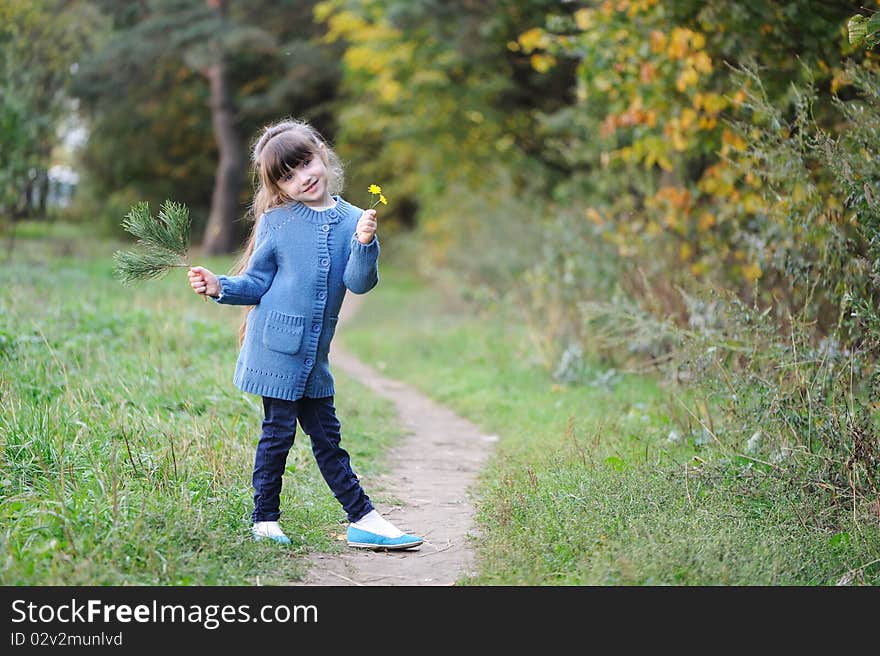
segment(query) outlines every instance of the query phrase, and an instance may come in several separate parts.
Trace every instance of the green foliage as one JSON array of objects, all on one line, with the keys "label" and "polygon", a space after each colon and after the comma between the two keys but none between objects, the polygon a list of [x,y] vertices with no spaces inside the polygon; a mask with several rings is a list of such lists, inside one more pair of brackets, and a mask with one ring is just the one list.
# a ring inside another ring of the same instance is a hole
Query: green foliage
[{"label": "green foliage", "polygon": [[115,274],[124,285],[148,279],[160,278],[166,274],[170,268],[188,266],[186,262],[176,254],[165,249],[145,247],[136,253],[129,251],[118,251],[114,255],[116,266]]},{"label": "green foliage", "polygon": [[[334,132],[333,103],[338,72],[332,48],[319,42],[319,30],[308,17],[313,3],[300,1],[232,3],[225,21],[202,0],[184,0],[143,5],[101,2],[103,11],[113,20],[102,43],[82,60],[74,90],[90,128],[90,137],[82,155],[83,193],[74,212],[88,221],[98,219],[112,232],[120,227],[115,209],[104,210],[107,198],[114,200],[114,207],[130,205],[131,199],[146,199],[155,205],[173,197],[191,208],[194,234],[200,234],[207,220],[216,172],[218,150],[212,124],[210,87],[206,62],[221,54],[226,67],[234,109],[234,126],[243,158],[247,160],[248,147],[263,125],[288,115],[307,118],[331,138]],[[242,215],[252,199],[252,186],[244,184],[240,199]],[[279,15],[298,16],[298,20],[278,20]],[[242,224],[235,224],[239,237],[246,231]]]},{"label": "green foliage", "polygon": [[760,179],[759,193],[764,200],[764,210],[751,224],[751,234],[760,247],[754,251],[764,272],[760,287],[773,293],[778,318],[802,312],[806,321],[815,321],[816,340],[840,329],[844,346],[876,344],[877,327],[876,311],[880,298],[877,291],[880,224],[880,207],[871,190],[880,180],[880,172],[875,161],[877,137],[880,132],[880,96],[876,93],[880,72],[857,65],[847,65],[845,72],[855,92],[850,100],[836,99],[833,104],[842,127],[833,133],[815,120],[811,111],[816,99],[815,87],[791,87],[791,108],[770,104],[753,72],[755,93],[749,95],[750,120],[739,121],[734,127],[749,143],[733,161],[734,165]]},{"label": "green foliage", "polygon": [[[865,538],[841,513],[845,505],[856,522],[871,516],[870,498],[877,490],[878,294],[880,87],[875,52],[878,14],[851,20],[853,3],[800,0],[766,3],[637,0],[620,2],[331,0],[306,4],[316,21],[277,21],[286,3],[236,5],[228,22],[221,22],[198,0],[177,0],[144,6],[95,1],[114,22],[108,40],[80,70],[78,91],[91,121],[92,137],[85,158],[95,207],[129,207],[132,198],[178,198],[194,211],[197,226],[208,202],[215,154],[207,111],[208,88],[201,72],[215,44],[229,62],[242,135],[253,134],[260,123],[290,113],[313,118],[349,162],[353,189],[379,179],[395,192],[388,218],[419,227],[417,234],[388,243],[408,249],[414,266],[462,294],[483,315],[513,307],[505,318],[527,346],[515,347],[524,370],[512,369],[475,329],[449,331],[459,341],[431,357],[420,342],[384,355],[382,362],[422,356],[441,383],[435,390],[467,411],[512,417],[509,400],[495,398],[495,388],[514,394],[508,379],[545,375],[557,386],[615,387],[625,372],[660,366],[673,392],[692,399],[670,404],[663,427],[702,459],[685,472],[722,496],[731,477],[745,497],[742,505],[708,504],[708,512],[751,514],[780,495],[809,516],[799,517],[794,561],[778,546],[767,552],[734,547],[748,558],[817,563],[818,578],[802,569],[786,580],[831,582],[839,553]],[[553,483],[577,496],[577,470],[562,462],[557,469],[532,470],[540,482],[533,496],[521,490],[533,480],[514,478],[525,523],[538,535],[553,504],[542,506]],[[9,94],[2,109],[10,153],[21,153],[33,131],[26,103]],[[700,581],[685,570],[664,579],[663,564],[692,556],[686,529],[673,557],[627,575],[618,567],[607,581]],[[630,457],[611,451],[596,460],[626,467],[596,467],[596,481],[621,481],[634,471]],[[504,380],[440,367],[439,359],[457,362],[464,342],[467,363],[506,372]],[[587,546],[579,544],[542,564],[542,573],[569,567]],[[162,272],[163,260],[146,261],[138,276]],[[742,577],[779,581],[760,568]],[[716,543],[700,543],[709,554],[729,554]],[[854,536],[827,543],[827,531]],[[600,552],[618,563],[622,550]],[[524,563],[535,546],[522,541]],[[638,529],[625,543],[653,533]],[[850,563],[867,562],[852,550]]]},{"label": "green foliage", "polygon": [[[196,302],[184,279],[163,279],[147,292],[118,285],[109,254],[115,246],[72,224],[23,222],[16,257],[0,269],[0,523],[1,584],[7,585],[287,585],[305,574],[305,554],[340,550],[334,536],[347,520],[316,467],[308,439],[298,439],[288,459],[282,496],[282,525],[294,542],[290,549],[253,541],[250,535],[251,470],[262,410],[252,396],[238,392],[230,382],[236,356],[239,313]],[[386,451],[402,434],[392,405],[345,376],[337,375],[338,411],[345,424],[345,439],[355,465],[369,477],[381,473]],[[227,257],[206,263],[219,271],[232,265]]]},{"label": "green foliage", "polygon": [[400,0],[329,0],[316,5],[316,18],[327,30],[327,39],[346,46],[342,57],[344,102],[338,116],[340,153],[350,164],[352,187],[361,188],[373,180],[382,180],[395,190],[395,202],[388,212],[389,218],[412,227],[418,220],[427,235],[432,256],[441,261],[455,246],[447,237],[467,219],[456,208],[456,202],[466,194],[488,193],[497,173],[512,176],[518,185],[538,172],[525,155],[527,150],[539,159],[546,154],[533,130],[538,112],[559,107],[570,94],[571,71],[567,67],[541,76],[531,69],[526,58],[512,56],[506,44],[556,3],[548,0],[527,3],[499,0],[488,2],[411,2]]},{"label": "green foliage", "polygon": [[155,218],[151,216],[148,203],[142,202],[133,207],[123,220],[123,226],[126,231],[138,238],[138,242],[144,245],[159,247],[183,255],[189,250],[189,240],[190,218],[188,210],[185,205],[167,200],[160,209],[159,215]]},{"label": "green foliage", "polygon": [[790,316],[786,339],[781,339],[770,307],[747,306],[733,295],[714,293],[691,298],[690,302],[703,308],[700,328],[683,335],[671,364],[679,378],[689,383],[698,402],[689,413],[709,431],[713,446],[712,467],[760,469],[767,475],[803,492],[821,512],[812,519],[820,529],[836,526],[837,513],[857,509],[857,516],[870,518],[870,504],[880,484],[880,433],[873,417],[876,397],[869,384],[875,367],[871,351],[841,345],[840,335],[835,333],[816,343],[813,324],[803,314]]},{"label": "green foliage", "polygon": [[[778,476],[774,467],[787,467],[793,457],[768,466],[757,462],[773,453],[771,444],[757,445],[754,453],[735,454],[742,445],[727,442],[728,435],[704,413],[694,420],[688,411],[697,399],[690,389],[660,384],[654,376],[612,375],[599,363],[588,361],[581,385],[560,384],[543,366],[516,311],[505,305],[466,304],[414,279],[410,267],[395,269],[385,265],[382,283],[342,338],[346,344],[388,375],[405,380],[480,425],[486,433],[500,435],[496,451],[474,494],[478,501],[478,572],[464,584],[479,585],[796,585],[876,584],[880,575],[875,556],[880,544],[880,524],[871,497],[834,503],[831,489],[816,495],[819,479]],[[783,419],[764,416],[764,426],[783,426]],[[718,444],[701,422],[726,441]],[[719,331],[712,331],[707,343],[719,342]],[[736,393],[749,393],[743,379]],[[834,361],[839,374],[845,357]],[[779,375],[794,376],[790,365]]]},{"label": "green foliage", "polygon": [[190,266],[187,260],[189,247],[190,218],[188,209],[182,204],[166,200],[156,218],[152,216],[147,202],[136,203],[123,220],[123,228],[136,238],[141,247],[139,251],[118,251],[113,255],[116,262],[115,275],[125,284],[141,280],[162,277],[170,268]]},{"label": "green foliage", "polygon": [[69,94],[79,57],[98,40],[104,21],[89,2],[70,3],[59,0],[5,0],[0,7],[0,221],[35,214],[42,208],[34,205],[38,189],[44,206],[48,182],[47,173],[51,163],[52,151],[57,139],[56,131],[64,117],[72,112]]},{"label": "green foliage", "polygon": [[848,35],[850,44],[855,45],[863,45],[867,48],[873,48],[880,43],[880,14],[876,13],[869,17],[860,14],[852,16],[847,23]]}]

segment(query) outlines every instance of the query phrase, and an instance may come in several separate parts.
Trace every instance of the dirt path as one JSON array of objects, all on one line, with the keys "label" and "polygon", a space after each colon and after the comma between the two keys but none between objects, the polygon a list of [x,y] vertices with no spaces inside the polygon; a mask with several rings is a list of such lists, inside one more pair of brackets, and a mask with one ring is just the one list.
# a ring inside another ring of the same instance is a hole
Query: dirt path
[{"label": "dirt path", "polygon": [[[315,554],[309,558],[310,572],[300,585],[350,586],[423,585],[451,585],[471,571],[473,555],[467,538],[473,531],[473,508],[468,498],[468,489],[483,466],[497,437],[483,434],[476,426],[435,403],[413,388],[384,377],[334,344],[331,353],[331,367],[344,372],[395,404],[401,425],[410,432],[389,454],[392,461],[388,474],[376,479],[361,477],[365,488],[376,504],[379,511],[403,530],[422,536],[426,542],[417,549],[397,552],[376,552],[346,548],[341,554]],[[348,293],[339,319],[342,324],[355,313],[364,298]],[[397,499],[397,506],[381,502],[383,498]]]}]

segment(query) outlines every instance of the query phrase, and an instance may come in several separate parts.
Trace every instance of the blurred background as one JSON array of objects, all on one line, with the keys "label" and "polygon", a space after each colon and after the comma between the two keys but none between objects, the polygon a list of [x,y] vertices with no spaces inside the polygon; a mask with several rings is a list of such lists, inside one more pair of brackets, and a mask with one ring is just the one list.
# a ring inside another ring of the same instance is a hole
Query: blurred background
[{"label": "blurred background", "polygon": [[[720,286],[746,303],[772,303],[778,321],[809,304],[817,336],[827,336],[840,321],[842,295],[873,302],[871,224],[877,212],[869,187],[875,179],[877,56],[863,45],[849,45],[846,24],[850,15],[874,11],[856,2],[792,0],[764,5],[727,1],[374,0],[279,1],[181,0],[104,1],[2,0],[0,10],[3,63],[0,112],[0,225],[12,249],[15,222],[24,220],[77,222],[122,237],[121,218],[137,200],[185,202],[193,215],[193,240],[205,254],[230,253],[241,247],[253,185],[249,151],[262,126],[287,116],[307,118],[334,144],[348,167],[347,198],[356,205],[369,203],[368,183],[382,184],[391,203],[382,213],[383,237],[408,236],[407,249],[424,264],[448,273],[482,299],[500,299],[516,284],[518,301],[544,325],[548,362],[584,337],[584,301],[624,296],[643,310],[683,325],[700,312],[678,288]],[[860,331],[845,315],[846,335]]]},{"label": "blurred background", "polygon": [[511,302],[523,309],[548,368],[576,360],[579,352],[605,348],[596,331],[604,302],[630,305],[628,349],[659,358],[670,348],[663,330],[638,331],[638,317],[701,328],[722,321],[712,302],[696,297],[708,288],[769,311],[782,330],[800,316],[813,341],[833,351],[862,343],[871,332],[876,295],[877,151],[877,57],[866,44],[850,45],[846,20],[875,10],[856,2],[793,0],[762,5],[729,1],[369,0],[282,1],[174,0],[111,1],[3,0],[0,9],[3,68],[0,109],[0,226],[12,253],[17,221],[65,221],[122,238],[121,219],[136,201],[186,203],[193,216],[193,241],[205,255],[235,252],[248,232],[247,211],[255,184],[248,154],[262,126],[288,116],[308,119],[334,144],[348,167],[348,200],[367,205],[367,184],[381,183],[391,203],[381,212],[384,239],[404,239],[397,251],[482,303]]},{"label": "blurred background", "polygon": [[[193,242],[205,256],[237,251],[249,227],[247,212],[254,186],[249,151],[262,126],[288,116],[308,119],[334,144],[347,166],[349,201],[368,205],[367,185],[380,183],[391,202],[381,215],[383,239],[400,245],[389,250],[482,304],[509,303],[521,307],[546,366],[572,378],[585,351],[615,353],[624,339],[629,357],[661,359],[670,352],[670,335],[656,324],[703,329],[726,323],[718,304],[766,307],[776,328],[806,325],[809,341],[833,354],[866,343],[876,327],[877,225],[877,57],[866,44],[849,44],[847,20],[874,11],[858,3],[794,0],[764,5],[723,1],[400,0],[253,1],[189,0],[104,1],[2,0],[3,70],[0,111],[0,224],[11,254],[17,221],[61,221],[122,238],[121,219],[135,202],[182,201],[193,214]],[[622,338],[598,330],[610,321]],[[726,301],[704,298],[706,290],[726,295]]]},{"label": "blurred background", "polygon": [[[722,0],[247,0],[0,0],[0,281],[0,363],[20,362],[0,370],[0,395],[17,411],[0,420],[8,444],[31,444],[29,435],[66,435],[76,443],[87,422],[117,440],[131,430],[125,407],[150,409],[149,396],[124,388],[119,362],[130,355],[130,380],[144,376],[145,362],[161,361],[150,381],[158,407],[198,415],[189,398],[191,378],[208,382],[221,407],[252,411],[226,384],[233,331],[196,304],[180,279],[130,297],[112,278],[111,252],[130,239],[120,224],[134,203],[176,201],[189,207],[196,255],[225,269],[247,235],[254,182],[249,152],[263,126],[287,117],[306,118],[331,142],[347,167],[346,199],[362,208],[370,203],[369,184],[380,184],[390,203],[380,209],[384,288],[404,291],[399,272],[428,281],[432,298],[455,297],[459,316],[488,318],[522,333],[530,346],[517,351],[496,340],[505,357],[543,372],[554,395],[568,388],[612,389],[624,373],[655,373],[678,394],[698,399],[692,409],[676,398],[650,421],[661,452],[687,445],[686,458],[718,446],[717,463],[739,466],[733,482],[761,467],[838,511],[841,526],[862,502],[869,517],[880,518],[880,373],[880,284],[880,19],[875,1],[791,0],[763,3]],[[438,319],[425,339],[414,338],[418,316],[391,325],[363,352],[411,363],[418,372],[443,339],[447,324]],[[25,481],[55,481],[52,455],[40,453],[9,465]],[[443,362],[463,364],[465,346],[452,338]],[[100,377],[67,384],[78,368],[99,370]],[[45,428],[65,414],[53,406],[75,408],[65,428]],[[504,381],[474,386],[508,399]],[[168,481],[179,477],[173,449],[165,458]],[[92,361],[84,344],[117,349]],[[831,522],[821,511],[809,521],[826,528]],[[579,401],[604,415],[607,402]],[[483,371],[488,360],[476,353],[472,365]],[[550,413],[567,413],[554,399]],[[647,435],[641,422],[629,435]]]}]

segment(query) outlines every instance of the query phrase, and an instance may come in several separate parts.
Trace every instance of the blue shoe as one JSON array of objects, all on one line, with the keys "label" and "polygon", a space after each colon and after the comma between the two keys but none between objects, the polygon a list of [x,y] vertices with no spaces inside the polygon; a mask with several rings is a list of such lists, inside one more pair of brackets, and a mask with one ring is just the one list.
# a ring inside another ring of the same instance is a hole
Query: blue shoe
[{"label": "blue shoe", "polygon": [[252,527],[252,534],[255,540],[259,541],[265,538],[270,539],[280,544],[287,545],[291,543],[290,539],[282,532],[277,521],[275,522],[255,522]]},{"label": "blue shoe", "polygon": [[347,532],[347,544],[352,547],[379,550],[397,550],[406,549],[418,546],[423,543],[423,539],[413,535],[405,534],[395,538],[391,538],[357,528],[353,526],[349,526]]}]

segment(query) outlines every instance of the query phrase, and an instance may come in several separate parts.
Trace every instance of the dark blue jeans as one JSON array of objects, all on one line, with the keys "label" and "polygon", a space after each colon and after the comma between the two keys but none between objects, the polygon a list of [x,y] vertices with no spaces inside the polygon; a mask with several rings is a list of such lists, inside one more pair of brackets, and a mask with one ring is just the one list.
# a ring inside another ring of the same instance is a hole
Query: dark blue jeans
[{"label": "dark blue jeans", "polygon": [[323,478],[348,515],[349,522],[357,521],[374,508],[351,467],[349,454],[340,446],[341,430],[331,396],[322,398],[304,398],[294,401],[263,397],[264,415],[262,434],[257,447],[253,472],[254,502],[253,521],[277,521],[280,515],[280,495],[287,456],[294,442],[297,421],[311,440],[312,450]]}]

